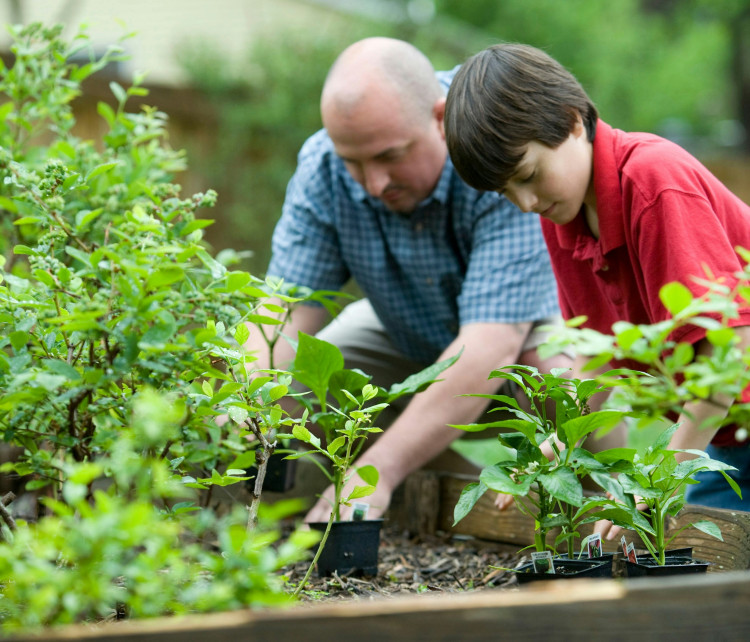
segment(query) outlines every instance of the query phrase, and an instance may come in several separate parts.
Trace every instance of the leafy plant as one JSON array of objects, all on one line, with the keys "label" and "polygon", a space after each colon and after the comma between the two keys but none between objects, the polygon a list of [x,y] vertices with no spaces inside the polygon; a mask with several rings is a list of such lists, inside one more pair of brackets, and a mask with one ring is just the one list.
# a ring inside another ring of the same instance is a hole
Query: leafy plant
[{"label": "leafy plant", "polygon": [[[42,499],[38,525],[16,521],[0,546],[3,618],[13,627],[97,617],[121,600],[135,616],[230,607],[276,600],[278,587],[271,578],[277,559],[300,557],[302,540],[296,535],[278,558],[268,549],[275,540],[261,517],[258,532],[237,523],[242,510],[220,521],[211,509],[213,489],[242,482],[253,454],[249,437],[261,438],[295,422],[280,407],[291,377],[280,370],[253,378],[253,357],[242,350],[250,324],[271,328],[279,324],[272,295],[290,305],[315,293],[285,294],[278,284],[232,268],[233,252],[211,257],[202,239],[211,220],[199,218],[198,211],[215,203],[214,191],[182,199],[172,176],[185,167],[184,155],[166,145],[166,115],[149,106],[129,112],[128,99],[147,95],[138,78],[127,88],[111,82],[115,107],[101,102],[97,108],[107,128],[100,141],[81,140],[72,133],[75,120],[71,103],[80,92],[80,82],[121,55],[116,48],[82,66],[70,62],[71,55],[89,50],[84,33],[69,44],[61,39],[62,27],[11,27],[15,60],[11,67],[0,66],[0,163],[3,255],[0,259],[0,432],[4,443],[21,447],[21,457],[2,466],[2,472],[17,475]],[[127,586],[120,592],[109,585],[122,576]],[[213,419],[226,412],[234,420],[221,425]],[[217,539],[223,556],[209,552]],[[209,583],[217,593],[197,589]]]},{"label": "leafy plant", "polygon": [[[0,546],[1,619],[6,632],[81,621],[121,617],[140,618],[171,614],[222,610],[286,603],[289,599],[277,571],[287,564],[301,560],[318,535],[297,530],[283,543],[279,543],[278,520],[299,506],[276,506],[262,514],[259,527],[247,534],[244,510],[239,506],[223,516],[208,510],[198,510],[182,500],[162,512],[154,507],[166,499],[186,500],[191,492],[162,458],[142,456],[143,441],[155,432],[169,430],[168,399],[155,395],[140,395],[137,405],[138,420],[134,431],[117,441],[107,464],[67,462],[60,500],[44,499],[51,513],[34,524],[20,522],[14,532],[4,531],[6,542]],[[89,500],[91,483],[97,486]]]},{"label": "leafy plant", "polygon": [[[581,446],[594,431],[607,431],[620,422],[628,413],[616,410],[590,412],[589,401],[594,395],[606,392],[608,388],[594,379],[582,380],[566,377],[564,369],[553,369],[551,373],[540,373],[535,367],[512,365],[493,371],[489,377],[507,380],[516,385],[526,398],[528,407],[522,407],[516,399],[504,394],[478,395],[503,404],[498,410],[508,411],[515,417],[487,423],[453,426],[459,429],[474,432],[492,428],[508,429],[513,432],[501,432],[497,439],[514,453],[514,457],[484,468],[477,482],[469,484],[462,492],[454,511],[454,524],[463,519],[488,489],[512,495],[520,511],[534,519],[536,551],[555,550],[562,541],[567,542],[567,555],[574,558],[574,541],[580,525],[587,522],[593,513],[613,504],[613,500],[604,496],[584,497],[581,478],[588,476],[608,492],[612,492],[614,480],[610,476],[616,469],[615,465],[592,454]],[[559,526],[562,531],[551,547],[547,542],[548,532]]]},{"label": "leafy plant", "polygon": [[[287,458],[311,457],[317,454],[330,464],[331,470],[321,464],[321,469],[335,488],[331,513],[317,551],[305,576],[296,589],[295,595],[304,587],[324,547],[334,521],[340,519],[340,505],[349,506],[351,501],[371,495],[377,485],[379,474],[374,466],[353,466],[368,436],[383,431],[373,425],[380,413],[398,398],[423,391],[445,370],[458,360],[458,356],[436,363],[392,386],[389,390],[369,384],[371,377],[359,371],[344,368],[344,359],[339,349],[334,345],[301,332],[291,373],[302,384],[311,390],[312,400],[304,395],[299,398],[311,423],[322,429],[322,437],[314,434],[300,422],[293,427],[292,435],[310,448]],[[343,490],[347,482],[355,472],[365,482],[366,486],[356,486],[348,496],[343,497]]]},{"label": "leafy plant", "polygon": [[[700,402],[716,404],[717,412],[703,421],[701,428],[714,430],[734,420],[739,424],[736,434],[740,440],[747,438],[746,422],[750,408],[747,403],[736,401],[726,414],[726,399],[737,399],[750,383],[750,354],[741,345],[733,325],[739,317],[739,309],[750,301],[750,271],[746,265],[733,288],[709,278],[700,280],[706,291],[695,297],[684,284],[668,283],[660,290],[660,299],[671,315],[667,320],[652,324],[615,323],[610,335],[579,326],[586,318],[575,319],[540,351],[548,355],[571,345],[578,353],[592,357],[586,366],[593,369],[613,360],[636,366],[641,369],[621,368],[599,378],[603,383],[617,385],[615,404],[633,409],[642,418],[636,425],[649,425],[666,420],[670,426],[640,455],[633,449],[616,449],[596,456],[617,459],[619,500],[626,499],[624,506],[606,508],[600,515],[637,531],[657,563],[664,565],[666,547],[683,529],[693,526],[721,540],[720,530],[713,522],[704,521],[689,525],[666,537],[666,521],[668,516],[677,514],[684,505],[684,488],[697,482],[693,477],[700,471],[714,471],[722,474],[735,492],[741,497],[740,487],[726,472],[735,468],[712,459],[703,451],[668,449],[670,438],[679,427],[670,419],[685,410],[686,404]],[[675,339],[691,325],[702,328],[711,347],[709,354],[696,354],[693,344]],[[677,453],[690,453],[694,458],[678,462]],[[739,247],[738,252],[747,262],[750,253]],[[636,505],[637,501],[645,510],[642,515]]]},{"label": "leafy plant", "polygon": [[[633,449],[620,449],[607,453],[618,457],[620,472],[617,481],[628,500],[626,507],[609,507],[601,511],[597,518],[611,519],[617,523],[633,530],[639,535],[655,561],[660,565],[665,565],[665,553],[669,545],[682,531],[692,527],[723,541],[720,530],[714,522],[706,520],[688,524],[667,535],[667,517],[676,515],[684,506],[684,490],[687,485],[697,483],[693,478],[696,473],[703,471],[719,471],[741,498],[741,491],[737,484],[726,472],[737,468],[710,458],[705,452],[698,450],[674,450],[668,448],[671,437],[680,425],[674,424],[663,432],[655,442],[641,456]],[[676,455],[681,452],[689,453],[697,457],[678,462]],[[628,461],[631,465],[623,466],[624,461]],[[635,505],[640,502],[645,508]]]}]

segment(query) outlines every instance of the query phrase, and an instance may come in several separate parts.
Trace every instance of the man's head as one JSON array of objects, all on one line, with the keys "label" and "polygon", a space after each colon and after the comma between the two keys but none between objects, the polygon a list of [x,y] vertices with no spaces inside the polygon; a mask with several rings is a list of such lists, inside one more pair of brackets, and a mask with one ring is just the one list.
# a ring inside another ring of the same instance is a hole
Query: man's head
[{"label": "man's head", "polygon": [[429,60],[416,48],[405,42],[387,38],[369,38],[351,45],[340,55],[329,72],[321,96],[321,113],[323,124],[352,177],[365,188],[370,195],[379,199],[391,210],[402,213],[409,213],[434,190],[442,172],[447,155],[443,130],[444,94]]},{"label": "man's head", "polygon": [[588,141],[593,141],[598,117],[597,110],[577,80],[561,65],[541,50],[521,44],[502,44],[490,47],[470,58],[456,74],[448,94],[445,113],[445,135],[452,161],[460,176],[470,185],[478,189],[501,191],[515,174],[531,143],[538,143],[556,150],[582,125]]}]

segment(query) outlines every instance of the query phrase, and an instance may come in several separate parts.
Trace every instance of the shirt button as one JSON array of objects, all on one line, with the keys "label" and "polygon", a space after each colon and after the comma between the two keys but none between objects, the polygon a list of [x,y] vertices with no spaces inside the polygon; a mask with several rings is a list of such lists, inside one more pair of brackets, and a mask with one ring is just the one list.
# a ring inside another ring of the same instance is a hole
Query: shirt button
[{"label": "shirt button", "polygon": [[433,283],[433,279],[431,278],[427,278],[426,280],[426,284],[428,285],[432,285]]},{"label": "shirt button", "polygon": [[415,232],[420,232],[423,230],[424,226],[422,222],[419,222],[415,224],[414,228]]},{"label": "shirt button", "polygon": [[609,270],[609,265],[607,264],[603,264],[600,269],[601,269],[601,271],[605,272]]}]

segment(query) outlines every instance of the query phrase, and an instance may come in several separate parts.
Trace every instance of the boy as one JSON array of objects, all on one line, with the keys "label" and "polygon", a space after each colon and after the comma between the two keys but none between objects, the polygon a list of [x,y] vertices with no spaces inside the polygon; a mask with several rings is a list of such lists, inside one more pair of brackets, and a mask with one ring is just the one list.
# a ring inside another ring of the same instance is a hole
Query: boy
[{"label": "boy", "polygon": [[[618,319],[638,324],[662,321],[669,315],[658,296],[661,286],[677,280],[698,295],[702,289],[694,277],[706,277],[705,267],[730,287],[737,282],[735,273],[743,267],[735,247],[750,248],[750,208],[723,186],[705,167],[679,146],[654,135],[619,131],[599,119],[597,110],[577,80],[558,63],[539,49],[515,43],[492,46],[469,59],[456,74],[447,98],[445,122],[447,147],[457,172],[471,187],[501,192],[524,211],[539,213],[557,281],[561,308],[566,318],[585,314],[587,327],[607,333]],[[736,441],[736,429],[699,430],[702,420],[723,411],[707,401],[686,406],[671,444],[675,448],[696,448],[739,468],[735,476],[745,497],[741,501],[718,473],[702,473],[701,483],[688,488],[688,502],[746,510],[750,507],[750,446]],[[703,329],[692,325],[673,338],[695,344],[697,354],[710,349]],[[750,308],[744,307],[733,322],[744,345],[750,345]]]}]

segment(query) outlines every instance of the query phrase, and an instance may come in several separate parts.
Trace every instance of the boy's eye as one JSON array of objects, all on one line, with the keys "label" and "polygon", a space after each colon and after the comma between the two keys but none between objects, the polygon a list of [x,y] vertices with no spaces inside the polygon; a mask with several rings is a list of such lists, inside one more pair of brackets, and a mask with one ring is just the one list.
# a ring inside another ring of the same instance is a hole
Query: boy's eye
[{"label": "boy's eye", "polygon": [[527,183],[531,181],[536,175],[536,169],[529,174],[523,178],[519,178],[519,182],[523,183]]}]

